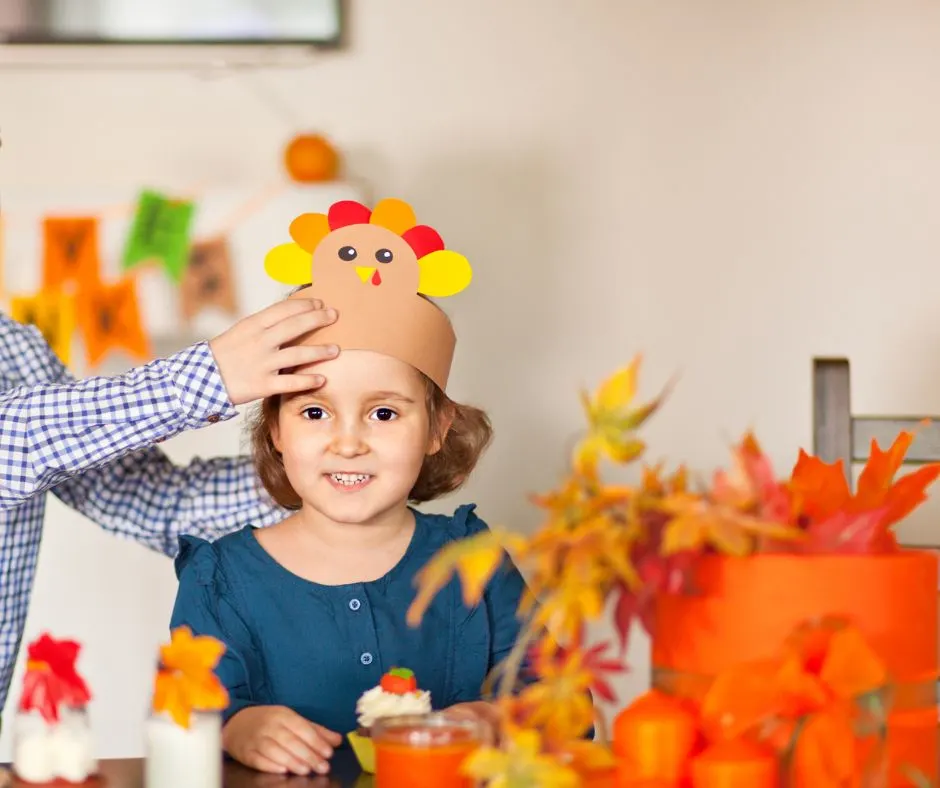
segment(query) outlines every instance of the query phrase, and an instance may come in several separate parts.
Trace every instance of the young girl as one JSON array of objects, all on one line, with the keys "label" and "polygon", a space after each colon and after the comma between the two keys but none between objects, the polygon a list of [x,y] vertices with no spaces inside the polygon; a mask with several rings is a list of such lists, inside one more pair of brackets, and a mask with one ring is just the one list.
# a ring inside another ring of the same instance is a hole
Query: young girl
[{"label": "young girl", "polygon": [[423,514],[408,504],[429,501],[455,490],[467,479],[491,437],[490,423],[482,410],[454,403],[427,377],[400,359],[374,351],[341,349],[337,358],[316,365],[326,382],[314,392],[265,399],[251,436],[257,469],[266,488],[278,503],[295,511],[281,524],[261,530],[249,526],[214,543],[183,537],[177,565],[180,585],[171,626],[188,625],[196,633],[216,636],[228,646],[218,671],[232,698],[224,717],[223,744],[227,754],[252,767],[269,772],[326,773],[332,752],[356,726],[355,701],[395,665],[413,669],[422,689],[429,689],[435,709],[450,708],[486,715],[489,707],[479,699],[485,675],[510,652],[520,627],[515,613],[525,584],[510,560],[490,581],[483,603],[472,610],[463,605],[457,581],[437,595],[417,629],[406,625],[405,614],[415,595],[414,576],[442,546],[487,528],[468,504],[449,516]]}]

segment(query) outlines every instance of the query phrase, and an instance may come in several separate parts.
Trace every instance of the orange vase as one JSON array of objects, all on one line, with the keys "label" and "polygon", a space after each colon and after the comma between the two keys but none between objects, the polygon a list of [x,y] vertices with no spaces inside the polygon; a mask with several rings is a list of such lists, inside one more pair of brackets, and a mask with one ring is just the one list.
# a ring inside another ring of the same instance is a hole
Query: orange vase
[{"label": "orange vase", "polygon": [[892,785],[905,784],[899,768],[906,763],[917,768],[934,783],[938,773],[938,717],[936,695],[938,656],[938,632],[937,555],[920,551],[907,551],[888,555],[838,556],[761,555],[744,558],[709,556],[699,561],[692,578],[692,595],[664,595],[658,600],[652,649],[654,686],[683,695],[697,695],[715,674],[743,662],[775,657],[791,632],[806,621],[827,616],[846,617],[855,624],[884,663],[894,685],[894,701],[887,718],[887,751]]}]

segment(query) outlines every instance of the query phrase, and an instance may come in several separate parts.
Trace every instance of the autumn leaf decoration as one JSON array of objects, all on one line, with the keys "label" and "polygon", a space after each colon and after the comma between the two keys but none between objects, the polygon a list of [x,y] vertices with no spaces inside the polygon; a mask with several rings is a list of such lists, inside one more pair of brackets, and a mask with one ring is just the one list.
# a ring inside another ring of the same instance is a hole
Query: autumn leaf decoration
[{"label": "autumn leaf decoration", "polygon": [[167,713],[178,726],[189,728],[191,713],[195,711],[218,711],[227,707],[229,700],[227,692],[214,671],[225,650],[225,644],[211,636],[194,636],[188,627],[182,626],[173,630],[170,643],[162,646],[160,650],[160,663],[156,673],[153,698],[153,710],[157,713]]},{"label": "autumn leaf decoration", "polygon": [[904,431],[900,433],[887,451],[882,450],[876,441],[872,441],[869,459],[859,477],[856,493],[851,493],[841,463],[828,464],[801,451],[788,485],[802,526],[808,536],[800,545],[802,553],[877,553],[894,552],[900,548],[891,528],[926,500],[926,488],[940,476],[940,463],[926,464],[896,480],[896,476],[914,439],[914,433]]},{"label": "autumn leaf decoration", "polygon": [[654,400],[637,407],[632,406],[636,394],[638,374],[641,359],[639,355],[627,366],[616,372],[600,385],[593,395],[582,391],[581,398],[589,428],[587,434],[579,443],[574,453],[574,472],[590,476],[595,475],[600,458],[606,458],[615,463],[623,464],[637,459],[647,447],[635,432],[658,410],[667,395],[669,386]]},{"label": "autumn leaf decoration", "polygon": [[[431,558],[416,578],[417,592],[406,619],[417,627],[434,597],[457,579],[466,605],[476,606],[509,553],[525,578],[527,590],[520,604],[521,631],[510,654],[491,673],[484,688],[500,705],[507,748],[483,748],[472,762],[471,772],[493,786],[568,785],[571,759],[604,758],[581,738],[593,723],[588,691],[609,702],[614,694],[608,678],[622,670],[629,631],[636,621],[652,633],[656,600],[663,595],[688,592],[699,559],[710,554],[744,557],[761,553],[885,553],[899,549],[891,528],[926,499],[925,489],[940,476],[940,464],[928,465],[896,480],[914,435],[902,432],[887,451],[875,444],[853,494],[842,468],[801,452],[789,478],[779,479],[756,437],[749,433],[731,450],[731,465],[714,473],[707,484],[695,484],[686,469],[640,464],[647,448],[638,431],[662,405],[669,387],[645,402],[637,403],[639,356],[581,398],[588,427],[570,454],[570,469],[556,489],[531,497],[545,521],[529,536],[488,529],[448,545]],[[781,698],[805,711],[810,703],[816,719],[800,747],[801,769],[810,774],[817,768],[823,747],[843,748],[848,698],[880,678],[879,668],[850,629],[815,634],[825,648],[815,661],[803,659],[795,645],[784,662],[755,666],[724,696],[712,695],[713,708],[732,706],[739,717],[763,713]],[[608,652],[611,644],[587,645],[584,632],[610,608],[619,642],[619,654]],[[601,476],[603,462],[622,469],[635,465],[633,482],[612,484]],[[822,674],[807,666],[824,664]]]},{"label": "autumn leaf decoration", "polygon": [[886,668],[856,627],[841,618],[830,618],[805,624],[792,635],[778,656],[760,663],[744,664],[718,676],[701,703],[701,715],[706,734],[716,738],[758,737],[766,741],[782,752],[792,749],[791,760],[795,784],[825,788],[858,785],[864,765],[860,760],[867,753],[866,738],[858,732],[878,729],[877,714],[869,721],[863,698],[871,697],[877,708],[877,693],[887,690],[888,678]]},{"label": "autumn leaf decoration", "polygon": [[56,640],[48,634],[44,634],[28,646],[28,659],[19,709],[23,712],[38,711],[47,723],[58,723],[62,707],[80,708],[91,700],[90,692],[85,682],[77,671],[75,665],[81,646],[73,640]]}]

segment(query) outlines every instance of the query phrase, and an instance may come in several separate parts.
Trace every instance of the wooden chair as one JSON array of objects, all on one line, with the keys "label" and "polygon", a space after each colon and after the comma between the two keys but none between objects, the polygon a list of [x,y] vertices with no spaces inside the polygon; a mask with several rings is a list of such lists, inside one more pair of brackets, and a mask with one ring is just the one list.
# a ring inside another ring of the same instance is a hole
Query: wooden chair
[{"label": "wooden chair", "polygon": [[[845,358],[813,358],[813,441],[814,453],[827,463],[842,460],[848,482],[852,486],[853,474],[853,463],[862,463],[868,459],[872,440],[876,440],[883,449],[888,447],[902,430],[913,431],[915,436],[904,463],[913,465],[940,461],[940,417],[855,415],[852,411],[850,392],[850,363]],[[931,423],[922,423],[929,418]]]}]

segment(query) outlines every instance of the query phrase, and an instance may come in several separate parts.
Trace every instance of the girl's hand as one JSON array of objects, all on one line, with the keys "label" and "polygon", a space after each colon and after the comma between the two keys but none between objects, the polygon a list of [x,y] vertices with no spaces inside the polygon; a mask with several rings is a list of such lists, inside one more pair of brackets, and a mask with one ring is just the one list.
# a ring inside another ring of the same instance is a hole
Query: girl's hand
[{"label": "girl's hand", "polygon": [[325,775],[329,770],[329,759],[342,740],[341,736],[309,721],[290,709],[282,706],[256,706],[243,709],[230,718],[222,732],[223,750],[245,765],[260,771],[282,774],[308,775],[311,771]]},{"label": "girl's hand", "polygon": [[209,347],[215,359],[232,405],[240,405],[269,396],[298,392],[317,388],[323,384],[323,377],[312,372],[281,374],[281,371],[304,366],[335,357],[339,350],[333,346],[289,346],[292,342],[310,332],[333,323],[337,317],[334,310],[326,309],[319,299],[294,298],[281,301],[241,320],[211,341]]},{"label": "girl's hand", "polygon": [[458,703],[445,710],[456,717],[468,719],[485,723],[488,728],[488,735],[494,740],[490,743],[496,744],[499,735],[501,718],[499,710],[496,704],[484,701]]}]

